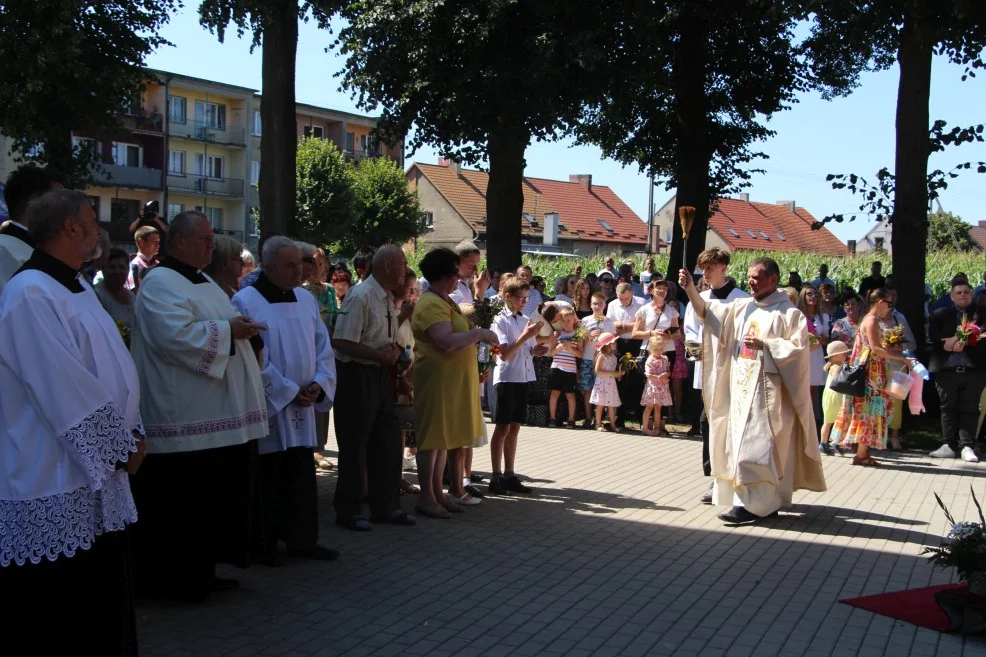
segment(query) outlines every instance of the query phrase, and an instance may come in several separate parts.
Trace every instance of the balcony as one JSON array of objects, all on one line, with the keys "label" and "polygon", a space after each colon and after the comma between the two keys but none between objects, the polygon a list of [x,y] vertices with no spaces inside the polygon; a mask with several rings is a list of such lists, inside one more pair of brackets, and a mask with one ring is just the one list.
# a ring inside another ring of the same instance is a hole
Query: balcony
[{"label": "balcony", "polygon": [[93,184],[123,187],[133,187],[160,190],[162,186],[162,173],[160,169],[133,167],[104,164],[99,171],[93,172]]},{"label": "balcony", "polygon": [[345,150],[345,157],[347,161],[358,161],[362,159],[371,159],[378,158],[383,156],[379,149],[373,150]]},{"label": "balcony", "polygon": [[216,178],[198,175],[180,174],[169,174],[168,179],[169,190],[197,195],[204,195],[233,198],[242,198],[244,194],[244,181],[240,179]]},{"label": "balcony", "polygon": [[172,120],[169,125],[171,137],[236,146],[245,146],[245,128],[241,126],[232,126],[228,125],[222,126],[211,125],[207,122],[189,121],[183,123]]}]

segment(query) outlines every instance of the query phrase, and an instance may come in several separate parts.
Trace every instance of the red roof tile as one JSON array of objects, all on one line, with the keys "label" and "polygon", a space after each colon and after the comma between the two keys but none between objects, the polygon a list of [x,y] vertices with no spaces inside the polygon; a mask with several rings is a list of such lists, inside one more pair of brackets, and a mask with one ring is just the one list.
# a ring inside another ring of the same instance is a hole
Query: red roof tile
[{"label": "red roof tile", "polygon": [[810,229],[815,219],[807,210],[796,206],[793,212],[788,206],[780,204],[750,203],[757,209],[770,219],[787,238],[797,244],[801,251],[836,256],[846,255],[848,251],[846,246],[837,237],[824,227],[817,230]]},{"label": "red roof tile", "polygon": [[982,249],[986,250],[986,222],[980,221],[978,225],[972,227],[969,232],[971,237],[979,244]]},{"label": "red roof tile", "polygon": [[[523,181],[524,202],[522,212],[531,215],[538,223],[533,227],[524,217],[518,217],[524,235],[542,235],[544,213],[558,212],[559,218],[559,238],[609,242],[646,244],[647,226],[608,186],[592,185],[590,189],[578,182],[569,182],[525,177]],[[488,173],[464,168],[456,175],[454,168],[448,166],[413,163],[406,174],[411,178],[415,169],[428,180],[470,226],[478,232],[486,232],[486,193]],[[604,220],[613,230],[608,232],[598,221]]]},{"label": "red roof tile", "polygon": [[738,199],[718,199],[717,210],[710,219],[710,227],[733,249],[749,249],[811,252],[832,255],[845,255],[848,249],[840,240],[824,227],[816,231],[810,228],[816,219],[806,210],[797,206],[793,212],[787,205],[750,202]]}]

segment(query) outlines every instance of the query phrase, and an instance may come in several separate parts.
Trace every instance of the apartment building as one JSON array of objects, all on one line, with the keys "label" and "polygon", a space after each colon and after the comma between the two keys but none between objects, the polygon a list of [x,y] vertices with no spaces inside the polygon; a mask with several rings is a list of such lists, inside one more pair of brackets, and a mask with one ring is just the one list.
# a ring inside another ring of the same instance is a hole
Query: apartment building
[{"label": "apartment building", "polygon": [[[257,187],[260,169],[260,97],[257,90],[149,68],[146,89],[122,114],[119,134],[93,143],[91,137],[81,132],[74,135],[75,144],[92,144],[103,162],[86,191],[100,221],[116,244],[133,246],[129,227],[147,202],[156,200],[169,220],[184,210],[199,210],[209,218],[216,233],[227,234],[249,244],[256,240],[256,230],[253,209],[259,206]],[[365,157],[390,157],[403,166],[403,146],[391,148],[378,143],[370,136],[377,120],[371,117],[308,105],[298,104],[298,136],[331,139],[353,162]],[[6,138],[0,137],[0,179],[5,179],[18,164],[11,159]]]}]

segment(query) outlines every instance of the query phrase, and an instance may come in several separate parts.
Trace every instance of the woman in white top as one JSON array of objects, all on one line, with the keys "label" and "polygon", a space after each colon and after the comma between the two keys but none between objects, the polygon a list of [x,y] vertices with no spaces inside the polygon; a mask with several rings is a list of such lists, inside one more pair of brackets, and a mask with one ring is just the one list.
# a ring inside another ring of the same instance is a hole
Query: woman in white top
[{"label": "woman in white top", "polygon": [[664,355],[668,358],[670,370],[674,368],[676,358],[675,341],[683,339],[683,334],[679,327],[679,313],[667,300],[669,288],[667,280],[661,279],[652,279],[647,290],[652,300],[637,311],[633,328],[633,339],[644,340],[641,352],[642,356],[647,357],[646,345],[650,337],[663,333],[667,336],[668,340],[665,346]]},{"label": "woman in white top", "polygon": [[811,337],[810,356],[810,382],[812,401],[817,421],[821,411],[820,387],[825,384],[826,374],[824,370],[825,360],[825,348],[830,340],[829,321],[819,310],[820,295],[812,285],[804,285],[799,293],[797,306],[804,314],[806,318],[808,331]]}]

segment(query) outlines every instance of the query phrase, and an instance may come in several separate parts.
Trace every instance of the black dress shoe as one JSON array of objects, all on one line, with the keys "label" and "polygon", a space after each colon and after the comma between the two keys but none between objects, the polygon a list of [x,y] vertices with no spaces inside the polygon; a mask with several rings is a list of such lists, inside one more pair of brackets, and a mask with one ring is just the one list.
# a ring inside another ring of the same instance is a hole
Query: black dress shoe
[{"label": "black dress shoe", "polygon": [[512,476],[504,480],[509,491],[519,493],[528,494],[532,493],[532,489],[522,484],[517,476]]},{"label": "black dress shoe", "polygon": [[500,495],[509,494],[510,490],[507,485],[506,481],[502,475],[493,475],[488,486],[488,493],[494,495]]},{"label": "black dress shoe", "polygon": [[711,505],[713,500],[712,495],[711,489],[699,499],[701,503],[707,505]]},{"label": "black dress shoe", "polygon": [[475,498],[481,499],[486,497],[486,494],[477,486],[471,484],[464,487],[465,492]]},{"label": "black dress shoe", "polygon": [[484,479],[480,474],[474,473],[469,476],[470,481],[473,483],[479,483],[483,482]]},{"label": "black dress shoe", "polygon": [[317,544],[311,546],[304,548],[293,548],[289,547],[287,551],[288,556],[314,560],[327,561],[337,560],[340,555],[339,551]]},{"label": "black dress shoe", "polygon": [[766,516],[758,516],[749,512],[745,507],[735,506],[728,511],[718,515],[719,519],[729,524],[742,524],[755,523],[778,515],[776,511]]},{"label": "black dress shoe", "polygon": [[692,437],[701,435],[701,428],[694,426],[690,428],[686,431],[686,436]]},{"label": "black dress shoe", "polygon": [[239,588],[240,586],[240,581],[235,579],[215,577],[209,583],[210,592],[221,592]]}]

